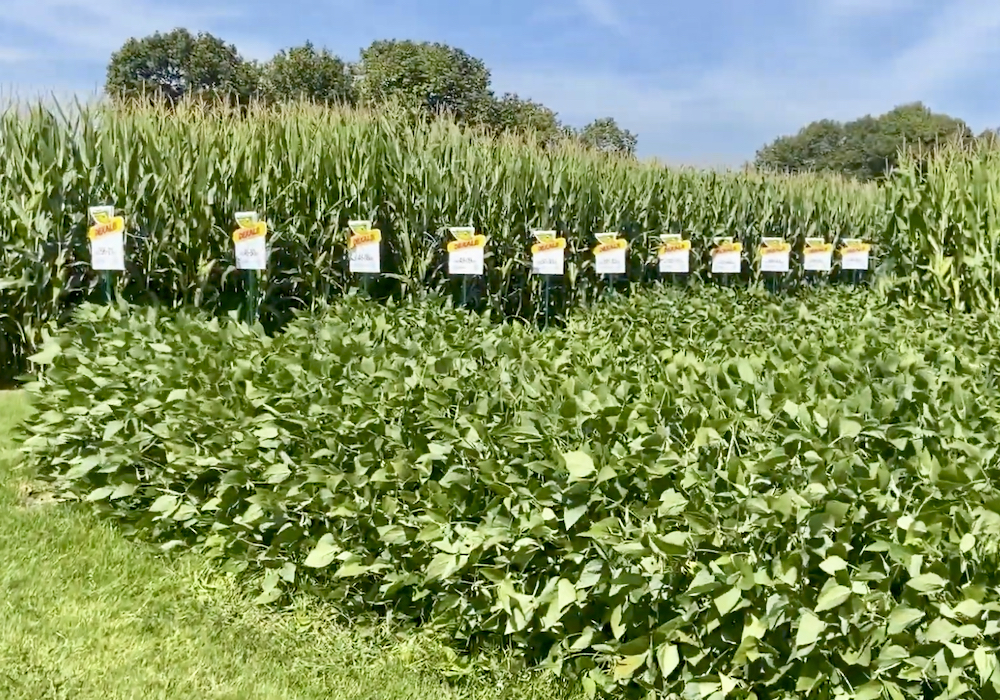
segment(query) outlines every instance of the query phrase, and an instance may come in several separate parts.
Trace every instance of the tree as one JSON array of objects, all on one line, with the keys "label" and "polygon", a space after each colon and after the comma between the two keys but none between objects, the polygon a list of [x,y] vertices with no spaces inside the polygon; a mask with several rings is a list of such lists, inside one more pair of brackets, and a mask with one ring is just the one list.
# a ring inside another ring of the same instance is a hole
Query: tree
[{"label": "tree", "polygon": [[537,102],[522,98],[512,93],[505,93],[502,97],[498,98],[491,94],[486,100],[479,118],[480,122],[491,130],[497,132],[509,132],[521,134],[533,134],[543,143],[552,143],[562,138],[562,127],[554,111]]},{"label": "tree", "polygon": [[131,38],[112,55],[107,71],[106,91],[114,97],[132,97],[139,96],[162,97],[172,104],[189,95],[209,95],[244,101],[256,92],[257,68],[242,60],[235,47],[207,33],[191,34],[187,29],[176,29],[166,34],[158,33],[139,39]]},{"label": "tree", "polygon": [[325,104],[344,104],[353,102],[353,78],[346,63],[325,49],[318,51],[308,42],[302,46],[281,51],[265,65],[262,71],[262,90],[268,99],[276,101],[303,99]]},{"label": "tree", "polygon": [[490,73],[482,61],[471,56],[462,50],[439,43],[390,40],[376,41],[362,51],[358,71],[359,75],[358,90],[360,101],[367,104],[379,104],[392,99],[398,100],[408,107],[431,114],[450,113],[460,121],[467,122],[475,118],[489,98]]},{"label": "tree", "polygon": [[814,121],[794,135],[781,137],[758,151],[755,162],[758,167],[792,172],[815,171],[836,172],[866,180],[885,177],[898,162],[898,153],[904,148],[914,153],[929,153],[941,145],[956,140],[969,140],[973,138],[972,132],[964,122],[946,115],[934,113],[920,102],[899,106],[878,117],[867,115],[846,124],[829,120]]},{"label": "tree", "polygon": [[578,132],[577,137],[584,145],[598,150],[634,156],[637,144],[637,137],[629,131],[619,127],[615,119],[608,117],[595,120]]}]

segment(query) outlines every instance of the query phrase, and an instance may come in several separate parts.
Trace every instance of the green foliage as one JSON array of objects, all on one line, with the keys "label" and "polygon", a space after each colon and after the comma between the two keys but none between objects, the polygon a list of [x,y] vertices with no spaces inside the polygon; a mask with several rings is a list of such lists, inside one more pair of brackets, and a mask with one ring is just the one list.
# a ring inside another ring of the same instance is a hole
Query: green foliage
[{"label": "green foliage", "polygon": [[387,40],[378,40],[361,52],[361,60],[357,69],[359,74],[358,91],[362,103],[375,106],[394,100],[412,109],[432,114],[448,113],[460,121],[470,120],[489,97],[490,72],[482,61],[457,48],[439,43]]},{"label": "green foliage", "polygon": [[305,45],[281,51],[263,67],[262,91],[266,99],[276,102],[302,100],[329,105],[349,104],[354,101],[353,82],[349,67],[342,60],[325,49],[318,51],[308,41]]},{"label": "green foliage", "polygon": [[8,112],[0,124],[0,342],[6,358],[16,358],[37,342],[40,329],[95,293],[99,280],[88,267],[87,206],[114,202],[126,217],[129,269],[117,279],[119,293],[131,302],[200,307],[220,314],[237,308],[244,300],[243,280],[233,272],[232,234],[235,212],[256,208],[270,222],[270,266],[261,284],[263,317],[268,328],[280,327],[294,311],[331,299],[355,284],[346,269],[346,225],[350,219],[374,219],[384,235],[384,275],[371,290],[376,297],[406,297],[418,291],[448,289],[442,226],[472,223],[488,236],[487,275],[478,284],[479,307],[503,316],[529,317],[533,312],[535,282],[530,279],[530,228],[556,228],[568,236],[567,273],[559,291],[568,306],[595,299],[603,284],[593,272],[593,232],[619,229],[630,242],[629,274],[620,286],[645,283],[656,277],[655,253],[662,231],[682,231],[694,241],[693,272],[707,271],[712,236],[735,233],[745,243],[747,276],[753,276],[755,247],[763,235],[785,235],[799,254],[804,236],[861,236],[880,243],[886,211],[883,191],[830,178],[723,174],[671,169],[574,147],[546,148],[520,137],[486,138],[443,119],[413,124],[389,114],[335,110],[304,105],[230,112],[184,104],[168,111],[136,104],[128,108],[78,107],[63,115],[38,108],[25,115]]},{"label": "green foliage", "polygon": [[980,142],[966,148],[942,151],[929,158],[905,157],[888,188],[891,212],[886,240],[890,242],[885,268],[900,279],[899,291],[912,299],[945,304],[962,309],[994,310],[1000,301],[1000,269],[996,263],[1000,252],[1000,210],[996,196],[1000,180],[1000,152],[993,143]]},{"label": "green foliage", "polygon": [[554,144],[566,137],[555,112],[541,104],[531,100],[523,99],[512,93],[505,93],[501,98],[492,97],[488,98],[478,120],[493,131],[533,135],[542,144]]},{"label": "green foliage", "polygon": [[244,102],[257,92],[257,68],[241,59],[235,47],[208,33],[193,35],[185,29],[176,29],[166,34],[158,32],[141,39],[130,39],[112,55],[107,71],[106,90],[108,94],[118,98],[133,98],[138,97],[161,98],[172,104],[188,96],[208,97],[229,101]]},{"label": "green foliage", "polygon": [[613,118],[602,118],[595,120],[586,126],[577,134],[577,138],[585,145],[598,150],[625,155],[634,156],[637,143],[637,137],[626,129],[622,129]]},{"label": "green foliage", "polygon": [[709,288],[664,291],[609,303],[572,317],[563,330],[540,332],[423,302],[386,307],[349,298],[322,313],[300,317],[278,338],[227,320],[87,306],[37,359],[44,371],[31,392],[38,412],[24,447],[31,467],[61,493],[92,503],[132,532],[209,552],[232,570],[264,571],[261,601],[278,600],[290,585],[318,591],[346,610],[375,610],[443,628],[466,650],[500,639],[539,663],[578,676],[587,690],[655,691],[682,698],[994,697],[1000,609],[998,563],[1000,516],[996,446],[1000,417],[996,354],[1000,326],[990,314],[969,317],[887,304],[874,292],[827,291],[781,302],[766,294]]},{"label": "green foliage", "polygon": [[964,122],[946,115],[933,113],[920,102],[900,106],[878,117],[866,116],[848,123],[822,120],[809,124],[793,136],[780,137],[757,153],[756,163],[760,168],[794,173],[828,171],[868,180],[885,178],[897,165],[899,151],[922,156],[954,141],[967,141],[972,138],[972,133]]}]

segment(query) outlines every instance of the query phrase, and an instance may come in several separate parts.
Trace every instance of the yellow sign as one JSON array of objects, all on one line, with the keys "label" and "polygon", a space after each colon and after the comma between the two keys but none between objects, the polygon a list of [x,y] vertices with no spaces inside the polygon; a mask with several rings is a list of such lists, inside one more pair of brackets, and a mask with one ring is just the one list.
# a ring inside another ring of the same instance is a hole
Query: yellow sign
[{"label": "yellow sign", "polygon": [[806,255],[827,253],[833,251],[833,245],[820,238],[807,238],[805,245],[804,252]]},{"label": "yellow sign", "polygon": [[349,221],[350,233],[348,237],[348,248],[352,250],[362,246],[381,242],[382,239],[380,230],[371,228],[371,221]]},{"label": "yellow sign", "polygon": [[623,250],[628,248],[628,244],[626,240],[619,238],[618,232],[607,232],[594,234],[599,244],[593,250],[594,255],[597,256],[619,250]]},{"label": "yellow sign", "polygon": [[266,222],[259,221],[257,212],[238,212],[235,217],[238,225],[237,229],[233,235],[233,242],[240,243],[252,239],[266,236],[267,230]]},{"label": "yellow sign", "polygon": [[471,227],[454,227],[448,228],[454,239],[447,244],[447,250],[450,253],[471,248],[485,248],[487,240],[485,235],[475,233],[475,228]]},{"label": "yellow sign", "polygon": [[659,248],[659,256],[662,257],[668,254],[683,251],[691,251],[691,241],[683,239],[681,234],[664,234],[660,236],[661,240],[661,245]]},{"label": "yellow sign", "polygon": [[859,239],[846,239],[844,244],[840,250],[841,254],[852,253],[868,253],[871,249],[871,245]]},{"label": "yellow sign", "polygon": [[88,230],[88,237],[92,242],[106,235],[124,232],[125,226],[124,218],[120,216],[113,216],[114,207],[94,207],[90,209],[90,213],[93,224]]},{"label": "yellow sign", "polygon": [[732,239],[724,239],[726,240],[717,241],[716,246],[712,251],[712,256],[735,252],[742,252],[743,248],[741,243],[737,241],[733,241]]},{"label": "yellow sign", "polygon": [[567,246],[567,242],[565,238],[557,236],[556,231],[532,231],[537,243],[532,245],[531,250],[532,254],[538,254],[553,250],[565,250]]},{"label": "yellow sign", "polygon": [[765,237],[762,241],[760,251],[762,255],[782,253],[790,252],[791,248],[791,245],[781,238],[769,238]]}]

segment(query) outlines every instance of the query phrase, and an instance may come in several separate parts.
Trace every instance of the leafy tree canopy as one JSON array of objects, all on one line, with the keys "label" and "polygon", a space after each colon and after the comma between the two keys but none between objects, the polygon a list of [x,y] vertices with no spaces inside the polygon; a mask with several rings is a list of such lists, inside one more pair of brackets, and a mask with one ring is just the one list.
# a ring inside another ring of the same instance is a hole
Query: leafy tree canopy
[{"label": "leafy tree canopy", "polygon": [[506,93],[498,98],[491,94],[485,102],[484,107],[479,116],[479,122],[497,132],[507,132],[523,134],[532,133],[542,142],[552,143],[563,137],[563,129],[555,112],[542,104],[528,99],[524,99],[513,93]]},{"label": "leafy tree canopy", "polygon": [[794,135],[781,137],[758,151],[755,162],[758,167],[792,172],[815,171],[836,172],[866,180],[882,178],[896,165],[899,151],[904,148],[927,153],[952,140],[969,140],[974,136],[963,120],[933,112],[920,102],[899,106],[879,117],[868,115],[847,123],[830,120],[822,120],[811,123]]},{"label": "leafy tree canopy", "polygon": [[577,135],[580,141],[585,145],[602,151],[618,153],[631,156],[635,154],[637,143],[637,137],[626,129],[621,128],[613,118],[607,117],[594,120],[583,128]]},{"label": "leafy tree canopy", "polygon": [[353,102],[353,81],[350,68],[345,62],[325,49],[318,50],[309,41],[301,46],[281,51],[262,68],[262,93],[267,99],[277,102],[298,99],[302,99],[325,104],[347,104]]},{"label": "leafy tree canopy", "polygon": [[252,95],[256,89],[257,70],[254,65],[243,60],[233,46],[207,33],[191,34],[187,29],[176,29],[168,33],[157,33],[141,39],[129,39],[111,58],[107,71],[106,89],[109,94],[119,97],[151,96],[164,98],[172,103],[187,96],[208,95],[244,100]]},{"label": "leafy tree canopy", "polygon": [[283,50],[263,65],[241,59],[236,48],[207,33],[193,35],[183,28],[168,33],[130,39],[114,54],[108,67],[106,90],[112,96],[160,95],[172,103],[189,95],[217,95],[243,102],[252,97],[273,102],[303,99],[325,104],[397,105],[403,114],[431,116],[447,112],[461,123],[480,126],[493,133],[533,134],[543,144],[554,144],[570,137],[592,148],[634,155],[637,138],[610,118],[596,120],[578,132],[560,123],[556,113],[541,103],[508,92],[498,97],[490,88],[491,75],[484,62],[462,50],[445,44],[404,40],[378,40],[363,50],[357,63],[351,65],[325,49],[318,49],[311,43]]},{"label": "leafy tree canopy", "polygon": [[438,43],[390,40],[380,40],[373,43],[361,52],[361,59],[357,69],[359,76],[358,89],[360,101],[369,104],[378,104],[395,98],[409,107],[433,114],[447,112],[462,122],[471,119],[489,99],[490,73],[483,62],[462,50]]}]

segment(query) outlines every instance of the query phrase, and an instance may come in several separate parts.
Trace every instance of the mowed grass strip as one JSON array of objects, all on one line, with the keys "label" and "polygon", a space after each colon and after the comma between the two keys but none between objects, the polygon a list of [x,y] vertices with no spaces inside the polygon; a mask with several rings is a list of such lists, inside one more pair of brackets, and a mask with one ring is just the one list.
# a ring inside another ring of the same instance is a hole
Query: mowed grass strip
[{"label": "mowed grass strip", "polygon": [[407,639],[372,627],[340,628],[317,604],[303,602],[281,613],[255,607],[230,579],[212,574],[196,556],[166,557],[141,544],[127,541],[109,524],[97,519],[80,506],[47,503],[43,495],[25,493],[24,475],[17,472],[13,432],[30,410],[20,392],[0,392],[0,698],[10,700],[227,699],[382,699],[555,700],[567,695],[561,686],[535,675],[494,668],[475,670],[458,682],[448,683],[442,670],[449,662],[444,647],[423,636]]}]

